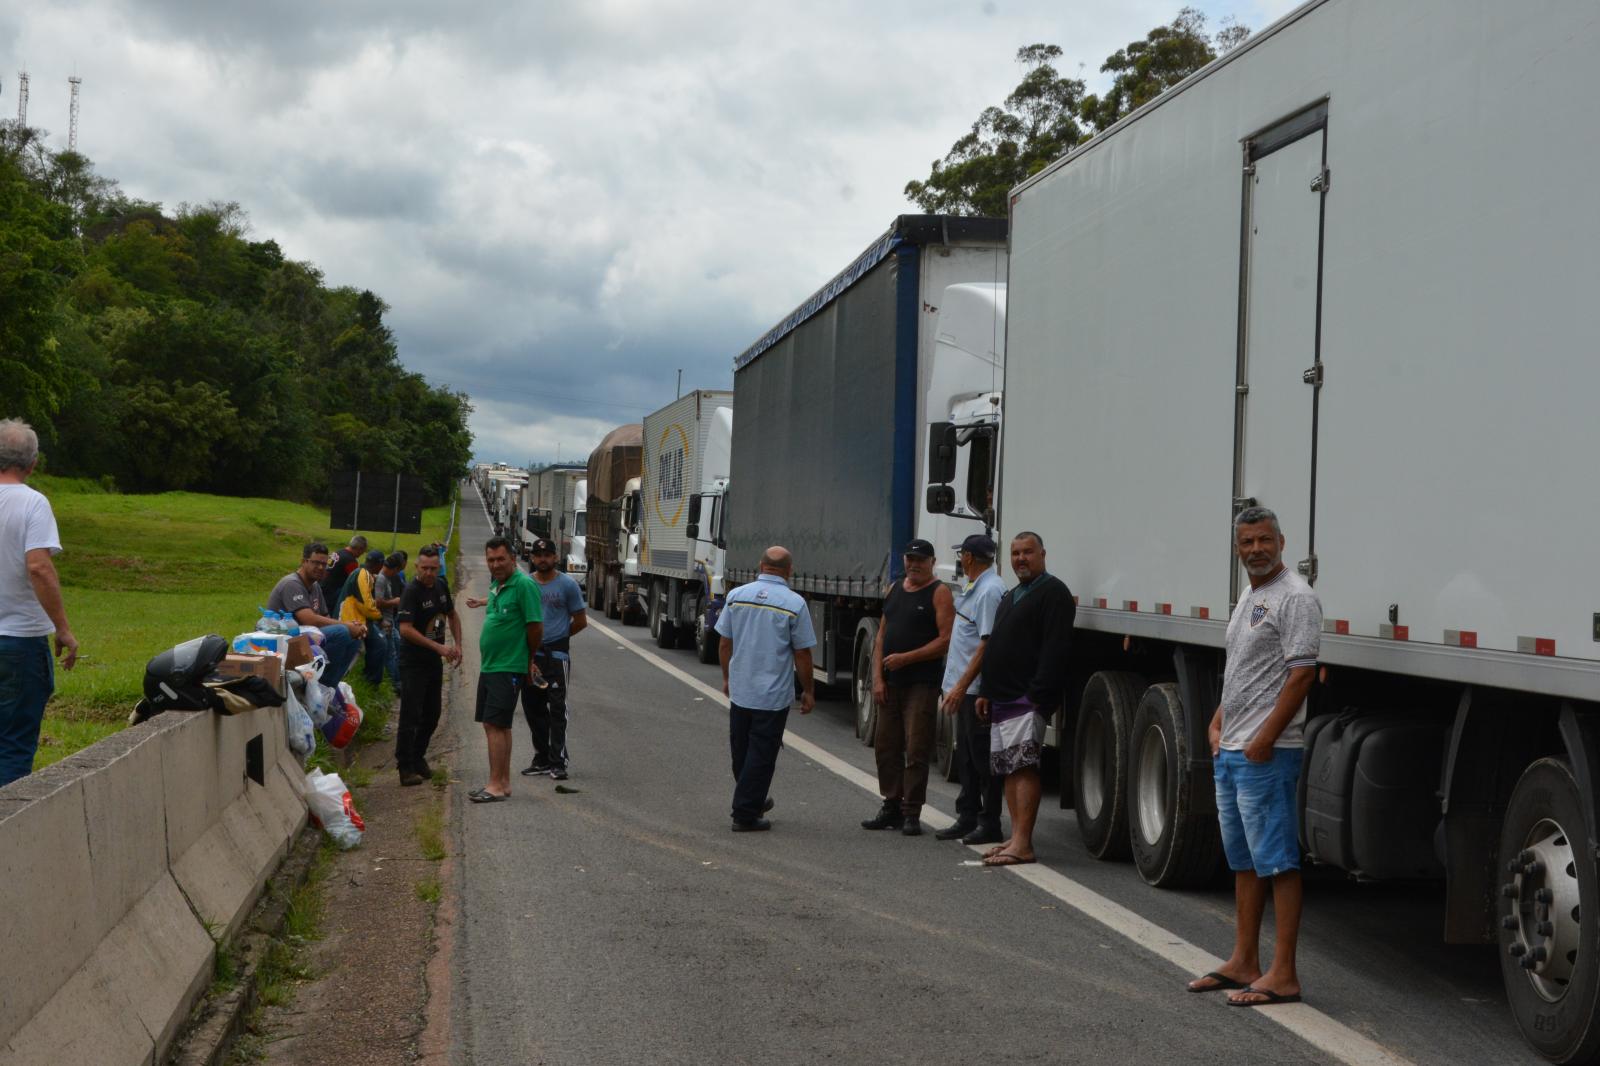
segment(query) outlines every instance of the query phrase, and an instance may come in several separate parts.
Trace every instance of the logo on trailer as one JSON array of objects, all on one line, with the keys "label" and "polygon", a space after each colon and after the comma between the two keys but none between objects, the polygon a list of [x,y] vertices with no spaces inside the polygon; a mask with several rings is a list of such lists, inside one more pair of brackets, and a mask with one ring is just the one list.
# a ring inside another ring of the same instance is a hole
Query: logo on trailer
[{"label": "logo on trailer", "polygon": [[[674,423],[663,432],[658,446],[655,508],[658,518],[668,527],[675,527],[683,517],[686,495],[684,481],[684,466],[689,447],[686,433],[681,425]],[[669,517],[667,510],[669,504],[673,508]],[[675,433],[677,441],[671,441]]]}]

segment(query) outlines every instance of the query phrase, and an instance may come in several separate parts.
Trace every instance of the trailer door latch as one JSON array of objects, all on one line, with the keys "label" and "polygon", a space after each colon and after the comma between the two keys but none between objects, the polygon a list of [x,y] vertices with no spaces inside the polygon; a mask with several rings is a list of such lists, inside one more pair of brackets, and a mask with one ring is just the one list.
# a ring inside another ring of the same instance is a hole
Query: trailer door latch
[{"label": "trailer door latch", "polygon": [[1311,191],[1319,193],[1327,192],[1331,187],[1331,169],[1324,167],[1312,180],[1309,187]]},{"label": "trailer door latch", "polygon": [[1298,573],[1307,580],[1309,584],[1314,584],[1317,578],[1318,570],[1318,557],[1313,553],[1306,558],[1298,562],[1296,568]]},{"label": "trailer door latch", "polygon": [[1323,384],[1324,378],[1324,364],[1318,362],[1317,364],[1303,372],[1302,377],[1303,382],[1311,386],[1319,387]]}]

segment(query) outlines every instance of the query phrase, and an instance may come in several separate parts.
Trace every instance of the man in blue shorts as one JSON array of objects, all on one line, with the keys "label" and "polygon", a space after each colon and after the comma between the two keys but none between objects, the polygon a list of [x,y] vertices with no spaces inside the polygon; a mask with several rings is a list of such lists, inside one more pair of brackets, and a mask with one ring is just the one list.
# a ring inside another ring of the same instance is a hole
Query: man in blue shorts
[{"label": "man in blue shorts", "polygon": [[[1231,957],[1218,969],[1188,983],[1190,992],[1230,990],[1229,1004],[1245,1008],[1301,1001],[1295,956],[1302,901],[1296,797],[1302,759],[1307,696],[1315,676],[1322,624],[1321,604],[1308,583],[1281,563],[1284,540],[1276,514],[1266,508],[1252,507],[1238,513],[1234,526],[1236,552],[1250,579],[1250,590],[1238,603],[1228,625],[1222,699],[1209,728],[1218,814],[1226,857],[1236,876],[1236,941]],[[1264,974],[1260,967],[1259,938],[1270,882],[1277,932],[1272,966]]]},{"label": "man in blue shorts", "polygon": [[541,595],[543,622],[542,643],[533,658],[543,684],[529,684],[522,689],[521,704],[530,730],[535,752],[530,766],[521,771],[523,777],[547,774],[558,782],[569,778],[566,738],[569,714],[568,693],[570,678],[570,638],[587,627],[586,603],[576,579],[558,570],[556,545],[544,538],[536,538],[530,546],[534,581]]}]

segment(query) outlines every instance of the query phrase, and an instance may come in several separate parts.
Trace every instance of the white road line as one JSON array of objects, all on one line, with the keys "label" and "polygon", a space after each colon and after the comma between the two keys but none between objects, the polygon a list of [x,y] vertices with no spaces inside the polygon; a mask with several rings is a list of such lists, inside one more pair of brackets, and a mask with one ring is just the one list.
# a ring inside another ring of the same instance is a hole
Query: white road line
[{"label": "white road line", "polygon": [[[1188,977],[1213,970],[1224,961],[1057,871],[1039,864],[1003,868],[1174,966]],[[1350,1066],[1410,1066],[1409,1062],[1369,1038],[1304,1003],[1252,1009],[1329,1056]],[[876,797],[878,793],[876,778],[842,760],[809,741],[786,730],[784,744]],[[728,705],[724,693],[613,631],[614,642],[723,706]],[[923,822],[936,829],[953,823],[954,818],[931,807],[924,807]],[[1174,981],[1174,993],[1188,995]],[[615,628],[603,621],[598,624],[609,631]]]}]

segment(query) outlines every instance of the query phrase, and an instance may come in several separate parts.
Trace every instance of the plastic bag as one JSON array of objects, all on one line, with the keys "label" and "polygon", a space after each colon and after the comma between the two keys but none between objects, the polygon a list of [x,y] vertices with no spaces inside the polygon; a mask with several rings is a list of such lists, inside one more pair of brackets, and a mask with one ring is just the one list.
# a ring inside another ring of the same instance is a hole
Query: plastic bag
[{"label": "plastic bag", "polygon": [[360,845],[365,827],[347,787],[338,774],[324,774],[318,769],[313,769],[306,776],[307,791],[306,798],[312,819],[344,851]]},{"label": "plastic bag", "polygon": [[315,728],[296,692],[295,687],[292,683],[285,694],[286,721],[287,741],[289,749],[304,763],[315,750]]},{"label": "plastic bag", "polygon": [[291,682],[300,692],[303,705],[314,725],[319,727],[326,721],[328,714],[328,688],[320,684],[320,678],[326,665],[326,658],[314,656],[311,660],[291,669]]},{"label": "plastic bag", "polygon": [[323,688],[329,694],[328,707],[328,718],[318,726],[328,744],[338,750],[346,747],[359,729],[364,717],[354,698],[354,694],[347,683],[341,682],[336,690]]}]

